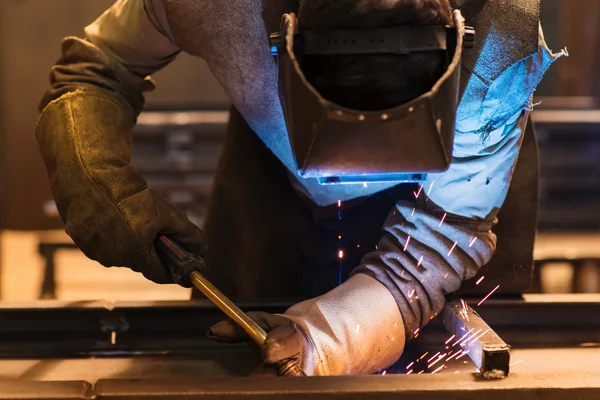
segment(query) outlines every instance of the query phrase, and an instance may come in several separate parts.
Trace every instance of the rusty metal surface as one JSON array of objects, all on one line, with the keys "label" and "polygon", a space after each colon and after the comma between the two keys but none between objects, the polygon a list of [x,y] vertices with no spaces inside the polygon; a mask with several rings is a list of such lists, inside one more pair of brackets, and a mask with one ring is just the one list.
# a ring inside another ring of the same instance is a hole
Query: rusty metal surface
[{"label": "rusty metal surface", "polygon": [[[31,373],[31,365],[27,369],[30,373],[20,380],[6,381],[8,372],[23,369],[25,361],[12,360],[0,360],[0,372],[4,380],[0,382],[0,399],[18,398],[27,399],[81,398],[110,399],[216,399],[225,400],[248,399],[369,399],[466,400],[562,400],[567,399],[588,400],[600,398],[600,373],[596,368],[600,359],[600,347],[581,347],[569,349],[531,349],[514,351],[514,364],[509,378],[491,381],[478,378],[472,364],[466,365],[457,375],[453,368],[437,374],[345,377],[325,377],[289,378],[206,376],[207,370],[198,369],[194,360],[163,360],[160,365],[157,360],[132,359],[124,361],[104,359],[54,361],[52,365],[36,366],[38,375]],[[79,377],[101,376],[91,390]]]},{"label": "rusty metal surface", "polygon": [[92,399],[92,385],[86,382],[77,381],[55,382],[9,381],[0,381],[0,400],[17,399],[34,399],[38,400],[47,399],[62,399],[66,400],[71,399]]}]

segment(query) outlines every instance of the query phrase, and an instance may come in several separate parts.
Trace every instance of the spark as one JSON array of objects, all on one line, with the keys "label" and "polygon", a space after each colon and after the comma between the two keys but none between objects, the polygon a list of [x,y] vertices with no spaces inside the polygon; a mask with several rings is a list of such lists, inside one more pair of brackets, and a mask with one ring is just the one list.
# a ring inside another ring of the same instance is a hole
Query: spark
[{"label": "spark", "polygon": [[415,363],[414,361],[410,363],[406,368],[407,370],[412,367]]},{"label": "spark", "polygon": [[338,239],[342,239],[342,236],[340,235],[339,234]]},{"label": "spark", "polygon": [[341,200],[338,200],[337,204],[339,208],[340,206],[341,208]]},{"label": "spark", "polygon": [[432,181],[432,182],[427,192],[427,196],[429,197],[430,193],[435,182],[436,181]]},{"label": "spark", "polygon": [[448,277],[449,273],[447,273],[444,275],[444,279],[446,279]]},{"label": "spark", "polygon": [[441,354],[435,361],[428,365],[428,368],[430,368],[441,360],[446,356],[445,354]]},{"label": "spark", "polygon": [[116,344],[116,333],[117,332],[113,331],[111,333],[111,344],[114,345]]},{"label": "spark", "polygon": [[341,260],[342,259],[344,255],[343,250],[339,250],[338,256]]},{"label": "spark", "polygon": [[473,237],[473,238],[470,243],[469,245],[469,249],[470,248],[474,245],[477,240],[477,237]]},{"label": "spark", "polygon": [[475,328],[471,328],[465,335],[458,340],[452,345],[453,347],[457,344],[461,342],[466,336],[471,334],[471,333],[474,329]]},{"label": "spark", "polygon": [[419,375],[425,372],[423,371],[425,370],[422,370],[417,374]]},{"label": "spark", "polygon": [[418,192],[414,193],[416,192],[412,192],[417,200],[420,195],[422,191],[423,187],[424,186],[420,185]]},{"label": "spark", "polygon": [[443,365],[441,366],[432,372],[431,374],[434,374],[443,368],[444,368],[445,365]]},{"label": "spark", "polygon": [[485,276],[480,277],[476,282],[476,285],[478,285],[484,280]]},{"label": "spark", "polygon": [[447,344],[451,341],[457,336],[455,335],[453,335],[444,343]]},{"label": "spark", "polygon": [[417,268],[418,267],[422,264],[423,259],[423,255],[422,254],[417,264]]},{"label": "spark", "polygon": [[458,374],[460,371],[457,370],[455,373],[456,374]]},{"label": "spark", "polygon": [[358,243],[357,248],[360,248],[360,244],[359,245]]},{"label": "spark", "polygon": [[356,329],[356,334],[358,334],[359,333],[360,325],[357,324]]},{"label": "spark", "polygon": [[404,275],[405,271],[406,270],[402,270],[401,276]]},{"label": "spark", "polygon": [[416,360],[418,361],[424,358],[428,353],[429,352],[425,352],[419,359]]},{"label": "spark", "polygon": [[385,373],[388,371],[385,370],[381,373],[382,376],[387,374]]},{"label": "spark", "polygon": [[478,307],[479,306],[493,294],[500,286],[499,284],[498,286],[495,287],[497,288],[495,288],[486,296],[478,303]]},{"label": "spark", "polygon": [[439,350],[438,352],[429,359],[428,358],[428,363],[440,354]]},{"label": "spark", "polygon": [[419,329],[417,329],[412,333],[415,335],[417,335],[419,331]]},{"label": "spark", "polygon": [[365,181],[363,184],[364,188],[367,188],[368,186],[368,185]]},{"label": "spark", "polygon": [[476,337],[470,342],[473,343],[478,340],[482,337],[489,332],[490,329],[487,329],[487,330],[483,332],[483,333]]},{"label": "spark", "polygon": [[440,222],[439,226],[441,227],[447,215],[447,213],[444,213],[444,214]]},{"label": "spark", "polygon": [[416,208],[413,208],[411,215],[412,216],[414,217],[414,215]]},{"label": "spark", "polygon": [[408,294],[409,298],[413,298],[412,297],[414,294],[416,290],[417,289],[412,289]]},{"label": "spark", "polygon": [[461,347],[467,342],[480,333],[483,329],[481,327],[477,332],[473,333],[473,335],[469,338],[466,339],[459,344]]},{"label": "spark", "polygon": [[450,361],[451,359],[455,357],[459,354],[462,354],[460,353],[464,350],[459,350],[459,351],[455,353],[449,357],[447,358],[446,362]]},{"label": "spark", "polygon": [[508,365],[511,366],[522,362],[525,360],[520,360],[515,362],[514,362]]},{"label": "spark", "polygon": [[460,302],[461,300],[462,309],[465,313],[468,312],[468,307],[465,301],[461,297]]},{"label": "spark", "polygon": [[457,242],[455,242],[449,252],[447,256],[450,256],[453,251],[455,248],[457,244]]},{"label": "spark", "polygon": [[411,370],[407,372],[407,375],[411,374],[413,372],[412,368]]},{"label": "spark", "polygon": [[471,351],[469,350],[465,351],[464,350],[463,354],[462,354],[455,359],[457,360],[461,358],[465,355],[469,353]]},{"label": "spark", "polygon": [[407,240],[404,247],[404,251],[406,251],[411,238],[411,236],[409,236],[408,235]]}]

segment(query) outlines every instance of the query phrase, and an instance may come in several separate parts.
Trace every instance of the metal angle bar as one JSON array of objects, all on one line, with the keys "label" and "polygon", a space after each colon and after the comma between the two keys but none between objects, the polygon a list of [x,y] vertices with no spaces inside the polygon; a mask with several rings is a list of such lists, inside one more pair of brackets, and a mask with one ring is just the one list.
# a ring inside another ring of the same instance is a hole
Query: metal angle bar
[{"label": "metal angle bar", "polygon": [[460,357],[466,354],[474,363],[484,378],[500,378],[507,377],[509,373],[510,355],[510,346],[465,302],[461,300],[455,300],[447,303],[443,311],[443,322],[447,331],[456,337],[450,344],[458,351],[462,350]]}]

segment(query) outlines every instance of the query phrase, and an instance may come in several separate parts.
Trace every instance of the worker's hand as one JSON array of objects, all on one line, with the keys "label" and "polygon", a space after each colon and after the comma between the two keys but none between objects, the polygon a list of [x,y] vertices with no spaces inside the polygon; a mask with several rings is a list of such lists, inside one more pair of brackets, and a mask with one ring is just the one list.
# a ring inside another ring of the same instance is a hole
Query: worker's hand
[{"label": "worker's hand", "polygon": [[[283,316],[270,314],[263,312],[249,312],[248,316],[259,324],[267,333],[267,338],[264,345],[261,349],[262,358],[265,364],[260,366],[255,373],[261,375],[277,375],[277,367],[275,363],[289,359],[293,359],[297,361],[300,368],[304,370],[305,366],[303,365],[304,355],[312,346],[306,333],[291,320]],[[207,334],[208,338],[215,341],[223,343],[238,343],[250,340],[247,334],[236,324],[230,321],[223,321],[210,328]]]},{"label": "worker's hand", "polygon": [[116,96],[105,93],[76,91],[65,95],[47,105],[40,117],[37,128],[37,138],[48,170],[53,194],[67,233],[87,256],[105,266],[124,266],[141,273],[147,278],[158,283],[177,283],[191,288],[187,273],[163,266],[154,246],[159,235],[166,235],[190,252],[203,256],[206,250],[203,233],[180,211],[162,196],[148,186],[146,182],[130,164],[134,117],[130,108]]}]

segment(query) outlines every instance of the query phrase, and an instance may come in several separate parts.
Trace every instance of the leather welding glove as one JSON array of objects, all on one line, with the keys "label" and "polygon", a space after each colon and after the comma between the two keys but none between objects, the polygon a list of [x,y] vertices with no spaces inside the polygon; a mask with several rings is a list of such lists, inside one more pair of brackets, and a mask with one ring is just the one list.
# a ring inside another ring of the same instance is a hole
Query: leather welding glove
[{"label": "leather welding glove", "polygon": [[46,106],[38,120],[36,136],[48,171],[52,192],[66,231],[86,256],[107,267],[116,266],[128,267],[143,274],[146,278],[157,283],[176,283],[186,287],[192,287],[187,276],[190,271],[183,271],[175,267],[167,267],[162,264],[154,246],[157,237],[163,233],[188,250],[202,256],[206,251],[203,233],[185,215],[158,193],[151,189],[130,163],[133,130],[135,115],[125,102],[107,92],[78,90],[63,95]]},{"label": "leather welding glove", "polygon": [[[348,281],[322,296],[304,301],[293,306],[282,315],[272,315],[265,313],[249,313],[249,316],[259,323],[268,333],[267,340],[262,350],[263,362],[272,363],[289,358],[297,359],[300,367],[308,375],[346,375],[369,374],[388,367],[398,360],[403,351],[405,340],[405,327],[395,299],[386,287],[378,281],[365,274],[355,274]],[[208,337],[213,340],[227,343],[240,342],[248,339],[244,332],[230,321],[222,321],[209,329]]]}]

